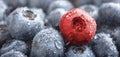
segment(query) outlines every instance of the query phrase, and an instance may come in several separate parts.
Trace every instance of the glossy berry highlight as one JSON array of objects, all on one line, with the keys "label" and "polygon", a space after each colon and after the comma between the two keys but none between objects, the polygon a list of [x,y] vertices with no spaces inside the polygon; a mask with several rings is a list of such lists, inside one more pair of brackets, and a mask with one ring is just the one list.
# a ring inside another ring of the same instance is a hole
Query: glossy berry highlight
[{"label": "glossy berry highlight", "polygon": [[69,11],[65,14],[63,15],[60,21],[60,26],[59,24],[60,30],[63,36],[70,44],[75,45],[84,45],[90,42],[93,38],[95,34],[97,25],[95,19],[92,18],[89,14],[84,11],[80,9],[76,9],[78,8],[74,9],[73,9]]}]

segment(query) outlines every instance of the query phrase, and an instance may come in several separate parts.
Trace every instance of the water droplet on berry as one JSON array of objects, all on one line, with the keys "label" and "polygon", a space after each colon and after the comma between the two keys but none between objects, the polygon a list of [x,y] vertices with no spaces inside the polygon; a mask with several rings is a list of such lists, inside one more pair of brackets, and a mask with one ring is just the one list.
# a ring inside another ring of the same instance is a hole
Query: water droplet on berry
[{"label": "water droplet on berry", "polygon": [[30,25],[29,21],[27,24]]},{"label": "water droplet on berry", "polygon": [[54,53],[55,54],[56,54],[55,50]]},{"label": "water droplet on berry", "polygon": [[54,43],[56,48],[58,49],[62,49],[61,45],[63,44],[61,42],[56,40]]}]

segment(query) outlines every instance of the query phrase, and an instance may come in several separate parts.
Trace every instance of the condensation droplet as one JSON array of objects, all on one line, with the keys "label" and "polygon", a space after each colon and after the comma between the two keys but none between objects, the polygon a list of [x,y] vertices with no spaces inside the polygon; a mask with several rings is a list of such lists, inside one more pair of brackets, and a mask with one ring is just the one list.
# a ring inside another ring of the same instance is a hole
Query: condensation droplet
[{"label": "condensation droplet", "polygon": [[61,45],[63,44],[59,41],[58,42],[56,39],[54,43],[56,48],[58,49],[62,49]]},{"label": "condensation droplet", "polygon": [[29,21],[27,24],[30,25]]}]

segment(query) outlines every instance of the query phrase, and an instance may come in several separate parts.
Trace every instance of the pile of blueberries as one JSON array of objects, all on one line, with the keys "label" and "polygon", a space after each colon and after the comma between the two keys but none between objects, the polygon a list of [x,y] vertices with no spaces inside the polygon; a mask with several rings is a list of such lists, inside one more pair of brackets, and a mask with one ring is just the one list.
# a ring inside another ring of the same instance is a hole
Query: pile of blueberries
[{"label": "pile of blueberries", "polygon": [[[120,57],[119,53],[120,53],[120,9],[120,0],[0,0],[0,57]],[[74,8],[78,8],[84,10],[90,14],[96,21],[97,25],[97,30],[93,40],[91,42],[86,45],[79,46],[77,45],[70,45],[62,36],[59,27],[59,22],[61,18],[65,13]]]}]

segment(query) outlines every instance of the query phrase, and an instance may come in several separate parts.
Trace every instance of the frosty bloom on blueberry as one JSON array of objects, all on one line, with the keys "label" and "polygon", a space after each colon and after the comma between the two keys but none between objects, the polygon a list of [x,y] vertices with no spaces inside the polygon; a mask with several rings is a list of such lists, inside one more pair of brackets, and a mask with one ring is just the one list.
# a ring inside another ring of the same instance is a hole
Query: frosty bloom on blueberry
[{"label": "frosty bloom on blueberry", "polygon": [[67,13],[64,15],[63,16],[61,20],[60,21],[60,30],[64,38],[69,42],[71,43],[69,44],[82,45],[86,44],[92,40],[94,35],[95,35],[96,30],[96,26],[97,26],[95,21],[89,14],[84,11],[80,9],[73,9],[71,10]]},{"label": "frosty bloom on blueberry", "polygon": [[0,56],[2,57],[27,57],[27,56],[20,52],[18,51],[12,50],[8,52],[3,54],[3,55]]},{"label": "frosty bloom on blueberry", "polygon": [[0,57],[120,57],[120,0],[0,0]]},{"label": "frosty bloom on blueberry", "polygon": [[65,9],[61,8],[58,8],[54,10],[49,13],[47,17],[48,22],[47,23],[53,27],[55,28],[59,28],[59,23],[62,16],[66,13]]},{"label": "frosty bloom on blueberry", "polygon": [[26,7],[20,7],[22,8],[18,8],[11,13],[7,18],[8,26],[8,30],[13,38],[23,40],[32,40],[32,39],[36,33],[40,31],[40,30],[44,28],[44,21],[43,20],[45,15],[44,14],[42,10],[43,9],[30,9]]},{"label": "frosty bloom on blueberry", "polygon": [[66,57],[95,57],[95,56],[91,49],[87,46],[72,46],[70,47],[69,47],[67,52],[65,53]]},{"label": "frosty bloom on blueberry", "polygon": [[62,8],[66,10],[67,11],[73,8],[73,6],[69,1],[65,0],[59,0],[52,2],[49,6],[48,11],[47,9],[47,14],[48,14],[52,11],[58,8]]},{"label": "frosty bloom on blueberry", "polygon": [[2,45],[1,49],[0,50],[0,55],[8,52],[9,51],[13,50],[23,52],[21,53],[27,54],[28,52],[28,48],[27,50],[28,47],[25,42],[18,40],[10,40],[8,41]]},{"label": "frosty bloom on blueberry", "polygon": [[33,40],[32,46],[31,53],[30,57],[64,57],[64,43],[63,39],[59,33],[58,32],[58,31],[52,28],[49,28],[41,30],[39,33],[37,33]]}]

